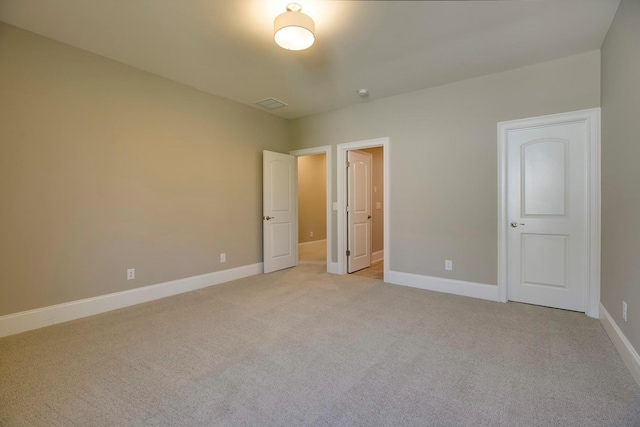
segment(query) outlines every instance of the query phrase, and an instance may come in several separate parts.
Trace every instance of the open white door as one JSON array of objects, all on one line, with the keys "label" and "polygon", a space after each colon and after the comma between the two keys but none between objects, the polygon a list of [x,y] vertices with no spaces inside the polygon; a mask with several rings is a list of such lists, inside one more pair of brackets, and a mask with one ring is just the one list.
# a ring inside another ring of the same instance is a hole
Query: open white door
[{"label": "open white door", "polygon": [[348,272],[351,273],[370,266],[371,262],[371,181],[372,155],[361,151],[348,151],[347,196],[348,204],[347,208],[348,226]]},{"label": "open white door", "polygon": [[507,280],[509,300],[584,312],[587,281],[588,252],[587,247],[587,179],[588,128],[585,122],[559,123],[507,131],[506,139],[507,161],[507,188],[508,224],[503,225],[508,229]]},{"label": "open white door", "polygon": [[264,272],[267,273],[295,266],[297,261],[297,217],[296,212],[297,200],[296,179],[297,173],[296,169],[297,165],[295,156],[267,151],[263,151],[263,238]]}]

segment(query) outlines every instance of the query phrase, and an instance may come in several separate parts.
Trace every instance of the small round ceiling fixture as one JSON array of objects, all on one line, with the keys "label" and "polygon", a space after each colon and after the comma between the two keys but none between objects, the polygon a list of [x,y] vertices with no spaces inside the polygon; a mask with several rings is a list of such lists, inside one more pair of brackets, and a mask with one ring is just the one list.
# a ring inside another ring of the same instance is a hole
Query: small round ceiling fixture
[{"label": "small round ceiling fixture", "polygon": [[366,97],[370,94],[369,93],[368,89],[364,88],[359,90],[358,89],[358,93],[360,97]]},{"label": "small round ceiling fixture", "polygon": [[287,12],[277,16],[274,22],[274,39],[276,43],[284,49],[293,50],[303,50],[309,48],[315,41],[315,23],[309,16],[302,13],[302,7],[297,3],[290,3],[287,7]]}]

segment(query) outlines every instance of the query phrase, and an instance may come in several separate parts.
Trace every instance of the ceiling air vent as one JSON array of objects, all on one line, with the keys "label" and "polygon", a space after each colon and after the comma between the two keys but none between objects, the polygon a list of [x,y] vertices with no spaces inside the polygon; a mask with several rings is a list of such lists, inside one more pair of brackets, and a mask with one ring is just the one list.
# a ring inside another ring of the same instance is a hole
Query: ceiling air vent
[{"label": "ceiling air vent", "polygon": [[263,108],[270,110],[272,110],[287,106],[287,104],[274,98],[266,98],[266,99],[256,102],[255,104]]}]

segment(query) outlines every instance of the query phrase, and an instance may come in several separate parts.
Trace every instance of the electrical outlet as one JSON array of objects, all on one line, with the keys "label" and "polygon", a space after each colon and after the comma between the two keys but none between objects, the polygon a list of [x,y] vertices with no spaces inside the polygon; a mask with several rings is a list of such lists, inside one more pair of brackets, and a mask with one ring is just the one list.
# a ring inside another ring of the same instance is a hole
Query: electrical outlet
[{"label": "electrical outlet", "polygon": [[135,279],[135,270],[134,268],[130,268],[128,269],[127,270],[127,280],[131,280]]},{"label": "electrical outlet", "polygon": [[221,253],[220,256],[220,263],[225,263],[226,261],[226,253]]},{"label": "electrical outlet", "polygon": [[452,260],[445,260],[445,270],[452,271],[453,267]]},{"label": "electrical outlet", "polygon": [[314,235],[313,231],[310,231],[309,235],[310,233],[310,237],[313,237]]},{"label": "electrical outlet", "polygon": [[622,303],[622,316],[624,321],[627,322],[628,312],[628,307],[626,302],[624,300]]}]

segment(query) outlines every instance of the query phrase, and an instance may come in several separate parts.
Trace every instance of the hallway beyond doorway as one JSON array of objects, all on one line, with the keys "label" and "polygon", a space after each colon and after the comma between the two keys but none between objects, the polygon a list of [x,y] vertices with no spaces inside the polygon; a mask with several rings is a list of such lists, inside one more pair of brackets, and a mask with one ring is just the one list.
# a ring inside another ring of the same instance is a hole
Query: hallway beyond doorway
[{"label": "hallway beyond doorway", "polygon": [[320,241],[307,242],[298,244],[298,264],[319,264],[326,265],[326,240],[318,240]]}]

